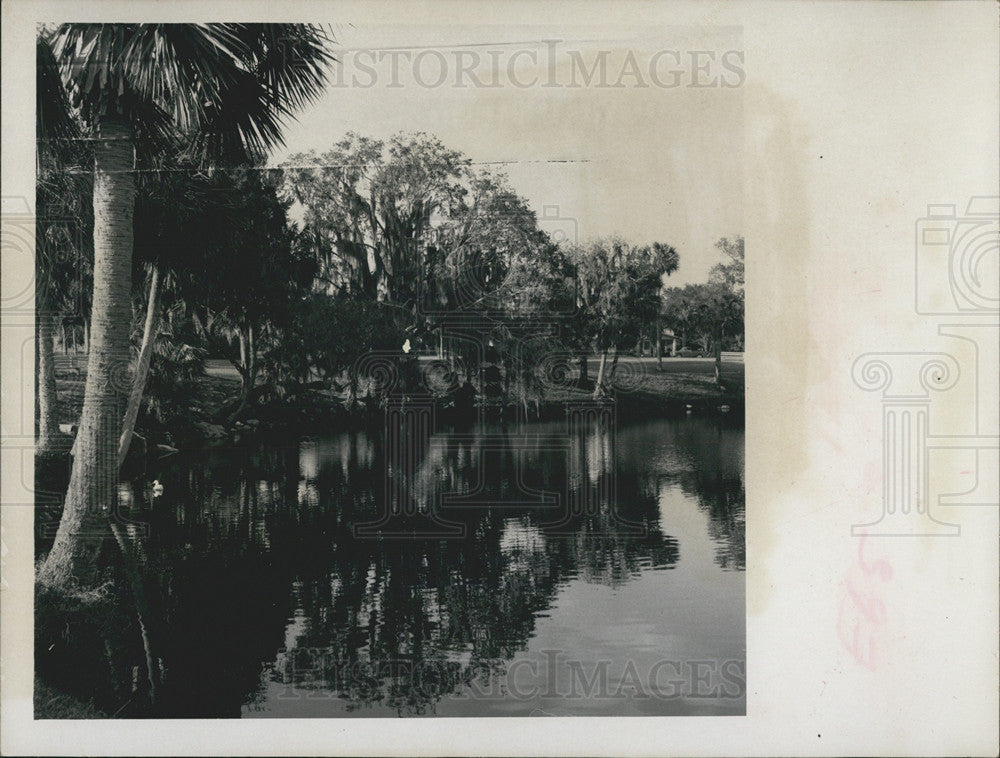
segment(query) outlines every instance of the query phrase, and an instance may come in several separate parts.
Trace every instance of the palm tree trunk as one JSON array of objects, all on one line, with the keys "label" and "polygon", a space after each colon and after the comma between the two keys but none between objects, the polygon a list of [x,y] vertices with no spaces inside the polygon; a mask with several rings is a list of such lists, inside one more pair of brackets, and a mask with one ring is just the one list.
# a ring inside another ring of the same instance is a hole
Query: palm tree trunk
[{"label": "palm tree trunk", "polygon": [[116,455],[121,429],[121,391],[128,364],[128,341],[135,191],[133,168],[133,141],[130,127],[120,118],[108,117],[100,124],[100,138],[95,147],[93,203],[94,213],[94,265],[90,344],[84,402],[74,460],[62,515],[53,546],[39,572],[39,581],[59,589],[86,588],[95,584],[98,555],[108,531],[107,513],[115,502],[117,474]]},{"label": "palm tree trunk", "polygon": [[36,324],[37,330],[38,413],[39,422],[36,452],[46,452],[53,447],[58,434],[57,395],[55,379],[53,336],[54,316],[41,310],[38,315]]},{"label": "palm tree trunk", "polygon": [[159,289],[160,275],[158,267],[154,266],[149,291],[146,317],[142,343],[135,370],[132,387],[124,417],[117,455],[117,465],[120,470],[128,453],[143,394],[148,376],[154,344],[157,334],[160,320],[159,305]]}]

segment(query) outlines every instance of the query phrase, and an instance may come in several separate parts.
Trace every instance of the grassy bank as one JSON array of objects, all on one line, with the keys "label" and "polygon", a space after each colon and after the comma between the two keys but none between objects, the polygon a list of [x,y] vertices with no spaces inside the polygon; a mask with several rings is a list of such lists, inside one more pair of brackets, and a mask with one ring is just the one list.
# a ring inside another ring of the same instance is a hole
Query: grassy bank
[{"label": "grassy bank", "polygon": [[60,692],[36,677],[34,683],[33,703],[34,707],[34,718],[39,720],[44,719],[105,719],[109,716],[91,704],[73,696]]},{"label": "grassy bank", "polygon": [[[742,361],[724,361],[721,386],[715,381],[713,360],[708,358],[665,358],[659,363],[655,359],[624,356],[620,359],[612,381],[620,417],[685,411],[710,412],[727,406],[737,413],[742,409],[744,393],[744,367]],[[288,404],[271,404],[248,408],[243,421],[228,430],[218,425],[219,411],[239,392],[239,376],[233,366],[224,360],[208,360],[204,375],[187,401],[183,412],[166,429],[143,427],[136,429],[153,445],[164,440],[164,432],[170,433],[166,439],[171,444],[180,444],[207,434],[223,439],[259,425],[352,423],[365,420],[366,410],[363,404],[350,413],[345,409],[345,394],[331,391],[310,391]],[[86,375],[86,355],[57,356],[57,389],[59,397],[59,423],[66,425],[75,424],[79,418]],[[591,398],[593,382],[599,371],[599,360],[595,357],[588,363],[589,385],[576,386],[573,381],[544,386],[528,405],[528,415],[552,418],[561,415],[566,402],[585,402]],[[522,408],[512,397],[508,402],[509,417]],[[64,441],[68,448],[69,436]]]}]

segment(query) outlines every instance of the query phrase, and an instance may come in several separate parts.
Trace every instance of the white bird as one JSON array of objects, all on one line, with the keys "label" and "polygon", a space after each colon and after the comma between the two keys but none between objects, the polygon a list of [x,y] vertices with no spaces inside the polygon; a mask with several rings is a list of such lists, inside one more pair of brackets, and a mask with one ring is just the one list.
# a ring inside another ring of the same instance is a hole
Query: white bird
[{"label": "white bird", "polygon": [[152,486],[152,494],[154,498],[161,497],[164,491],[164,487],[158,480],[154,480]]}]

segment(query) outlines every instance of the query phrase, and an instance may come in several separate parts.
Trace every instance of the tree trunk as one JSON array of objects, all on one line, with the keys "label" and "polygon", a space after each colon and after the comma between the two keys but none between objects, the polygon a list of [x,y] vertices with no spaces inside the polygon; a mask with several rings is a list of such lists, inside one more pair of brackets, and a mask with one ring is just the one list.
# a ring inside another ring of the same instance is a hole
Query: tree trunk
[{"label": "tree trunk", "polygon": [[42,310],[37,315],[37,345],[38,355],[37,359],[38,385],[38,437],[36,445],[36,452],[45,452],[54,447],[58,434],[57,395],[55,380],[53,334],[54,316]]},{"label": "tree trunk", "polygon": [[601,396],[603,389],[603,384],[607,358],[608,349],[606,347],[602,352],[601,360],[599,366],[598,375],[595,384],[593,395],[595,399]]},{"label": "tree trunk", "polygon": [[659,319],[657,319],[654,326],[656,330],[655,339],[655,346],[657,357],[658,370],[662,370],[662,356],[663,352],[662,345],[662,325]]},{"label": "tree trunk", "polygon": [[83,351],[85,354],[89,354],[90,346],[90,320],[84,316],[82,324],[82,333]]},{"label": "tree trunk", "polygon": [[619,358],[619,353],[617,349],[617,344],[614,347],[614,354],[611,367],[608,373],[608,378],[607,380],[610,385],[613,381]]},{"label": "tree trunk", "polygon": [[255,331],[252,322],[248,327],[248,340],[249,344],[248,359],[249,363],[248,368],[249,385],[247,393],[247,402],[255,404],[258,402],[254,397],[253,393],[256,385],[256,374],[257,372],[256,359]]},{"label": "tree trunk", "polygon": [[97,577],[97,560],[108,529],[108,512],[115,502],[117,474],[116,455],[121,428],[121,392],[125,388],[129,354],[129,320],[135,193],[132,132],[125,121],[109,116],[100,124],[100,138],[95,144],[93,203],[94,219],[94,263],[90,345],[84,400],[74,460],[62,515],[53,546],[39,572],[38,581],[62,590],[92,587]]},{"label": "tree trunk", "polygon": [[255,355],[254,332],[252,324],[247,327],[245,334],[241,329],[239,333],[240,353],[240,364],[237,368],[241,377],[241,387],[239,401],[236,408],[227,419],[227,423],[231,424],[237,420],[249,403],[250,397],[255,381]]},{"label": "tree trunk", "polygon": [[151,640],[149,619],[154,615],[149,612],[149,604],[146,597],[142,572],[136,550],[132,546],[129,538],[124,532],[119,524],[112,521],[110,524],[112,533],[117,541],[123,557],[123,567],[131,588],[145,656],[150,703],[156,703],[159,678],[159,669]]},{"label": "tree trunk", "polygon": [[40,370],[39,347],[40,343],[39,334],[39,325],[37,315],[37,305],[36,308],[36,319],[34,327],[35,332],[34,337],[33,354],[35,370],[33,377],[33,391],[34,395],[33,414],[34,423],[33,430],[37,445],[41,423],[40,402],[40,383],[41,377]]},{"label": "tree trunk", "polygon": [[714,343],[715,371],[715,380],[718,385],[722,385],[721,339],[722,338],[715,338]]},{"label": "tree trunk", "polygon": [[142,342],[135,369],[132,387],[124,417],[117,455],[117,465],[120,470],[128,453],[147,380],[154,346],[158,331],[160,318],[159,309],[159,291],[160,275],[158,267],[154,266],[149,291],[146,317]]},{"label": "tree trunk", "polygon": [[352,411],[356,408],[357,401],[358,381],[356,372],[352,369],[348,376],[348,382],[349,388],[348,401],[347,408]]},{"label": "tree trunk", "polygon": [[589,354],[585,352],[579,356],[579,384],[581,388],[585,387],[589,382],[589,366],[588,362],[589,358]]}]

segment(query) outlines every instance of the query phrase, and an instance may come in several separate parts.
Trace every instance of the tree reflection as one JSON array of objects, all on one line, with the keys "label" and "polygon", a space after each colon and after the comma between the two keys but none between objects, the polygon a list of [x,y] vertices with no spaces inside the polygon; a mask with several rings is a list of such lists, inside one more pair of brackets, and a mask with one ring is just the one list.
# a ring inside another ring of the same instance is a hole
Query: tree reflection
[{"label": "tree reflection", "polygon": [[709,532],[716,545],[716,562],[724,569],[744,570],[746,566],[745,535],[744,436],[742,423],[734,420],[712,424],[688,418],[685,423],[671,425],[668,431],[673,449],[686,452],[683,464],[677,467],[675,475],[684,491],[697,497],[699,508],[709,516]]},{"label": "tree reflection", "polygon": [[[526,648],[539,618],[570,579],[619,587],[644,570],[673,568],[680,556],[677,540],[661,531],[658,479],[640,445],[619,446],[593,429],[566,436],[558,425],[535,424],[530,434],[496,428],[434,435],[407,491],[420,505],[464,526],[464,538],[357,539],[353,526],[378,518],[386,494],[385,455],[377,433],[361,431],[297,443],[213,451],[173,459],[153,474],[168,485],[167,494],[152,506],[137,497],[133,516],[151,521],[150,537],[138,544],[156,649],[162,667],[157,701],[146,709],[127,710],[123,715],[233,717],[275,688],[279,697],[338,697],[350,711],[379,703],[401,714],[427,714],[443,696],[496,676],[506,662]],[[722,446],[710,427],[672,427],[670,443],[691,458],[674,475],[708,514],[722,567],[743,568],[742,451],[736,462],[726,445],[743,444],[741,435]],[[106,702],[122,699],[122,680],[141,664],[142,644],[121,647]],[[562,519],[567,502],[588,502],[592,507]],[[116,634],[132,634],[125,625]]]}]

